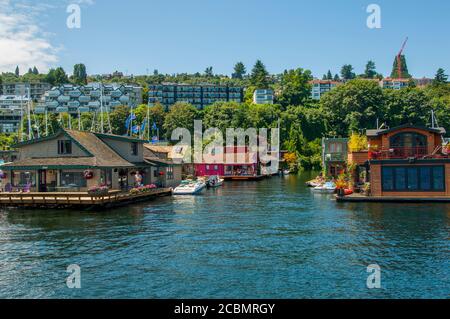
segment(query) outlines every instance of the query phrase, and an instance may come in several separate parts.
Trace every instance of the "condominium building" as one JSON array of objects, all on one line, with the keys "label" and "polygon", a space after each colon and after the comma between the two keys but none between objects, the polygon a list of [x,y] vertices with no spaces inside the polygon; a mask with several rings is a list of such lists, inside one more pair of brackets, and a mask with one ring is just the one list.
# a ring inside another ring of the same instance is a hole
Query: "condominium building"
[{"label": "condominium building", "polygon": [[234,101],[239,103],[243,101],[243,87],[238,87],[206,84],[200,85],[177,84],[171,83],[164,83],[160,84],[153,84],[149,85],[148,100],[149,105],[154,105],[157,101],[168,109],[169,107],[177,102],[186,102],[193,105],[199,109],[203,109],[205,107],[218,101]]},{"label": "condominium building", "polygon": [[22,110],[24,110],[29,102],[28,96],[3,95],[2,95],[0,98],[0,133],[11,133],[19,131]]},{"label": "condominium building", "polygon": [[337,81],[325,80],[314,80],[309,83],[312,85],[311,96],[312,99],[319,100],[322,96],[324,94],[330,91],[336,87],[341,84],[341,83]]},{"label": "condominium building", "polygon": [[256,104],[273,104],[274,100],[274,91],[270,89],[258,89],[254,91],[253,96],[253,103]]},{"label": "condominium building", "polygon": [[410,80],[411,79],[398,79],[386,78],[380,81],[380,86],[385,89],[391,89],[398,90],[405,87],[408,87]]},{"label": "condominium building", "polygon": [[76,114],[79,112],[91,112],[100,111],[103,105],[103,111],[111,111],[116,107],[122,105],[131,107],[135,107],[142,103],[142,88],[130,85],[110,84],[90,83],[83,86],[76,86],[71,84],[67,84],[55,87],[45,93],[40,105],[35,108],[35,113],[43,113],[46,111],[50,113],[66,113]]},{"label": "condominium building", "polygon": [[45,92],[51,89],[51,84],[44,82],[33,82],[29,83],[23,82],[17,82],[13,83],[5,83],[1,85],[1,94],[4,95],[24,96],[29,94],[30,92],[30,96],[33,101],[37,101],[41,99]]}]

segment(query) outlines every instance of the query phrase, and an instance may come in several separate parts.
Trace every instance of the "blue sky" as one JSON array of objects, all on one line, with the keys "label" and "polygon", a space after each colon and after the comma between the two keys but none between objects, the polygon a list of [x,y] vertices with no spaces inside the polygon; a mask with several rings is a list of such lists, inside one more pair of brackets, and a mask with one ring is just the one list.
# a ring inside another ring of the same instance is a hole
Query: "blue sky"
[{"label": "blue sky", "polygon": [[[410,71],[416,77],[433,76],[438,68],[442,67],[450,73],[450,25],[448,21],[450,2],[439,0],[418,1],[396,0],[348,0],[344,1],[330,0],[313,1],[293,0],[170,0],[130,0],[126,1],[110,0],[0,0],[0,71],[12,71],[13,65],[18,64],[25,70],[31,65],[37,64],[42,69],[62,65],[70,74],[75,63],[85,63],[90,74],[109,73],[118,70],[131,74],[145,74],[156,69],[163,73],[202,72],[208,66],[212,66],[215,73],[231,74],[234,62],[243,61],[249,71],[256,59],[262,59],[269,71],[275,73],[291,68],[301,67],[311,70],[315,76],[320,77],[329,69],[337,74],[343,64],[352,63],[357,73],[362,73],[367,59],[375,60],[378,71],[386,75],[390,72],[393,60],[405,37],[410,37],[405,51]],[[66,25],[66,6],[71,3],[79,3],[81,7],[81,29],[68,29]],[[365,25],[368,14],[365,9],[373,2],[381,7],[381,29],[370,29]]]}]

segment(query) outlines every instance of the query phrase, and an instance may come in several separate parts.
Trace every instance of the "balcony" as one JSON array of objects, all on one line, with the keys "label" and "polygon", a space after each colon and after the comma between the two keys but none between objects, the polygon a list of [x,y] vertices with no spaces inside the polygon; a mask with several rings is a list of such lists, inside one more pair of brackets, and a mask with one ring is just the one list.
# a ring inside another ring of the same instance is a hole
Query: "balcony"
[{"label": "balcony", "polygon": [[368,156],[369,154],[369,159],[375,160],[396,159],[419,158],[447,158],[448,156],[441,153],[432,154],[428,154],[428,150],[427,147],[396,147],[394,148],[378,150],[370,150]]},{"label": "balcony", "polygon": [[346,154],[342,153],[328,153],[326,154],[325,155],[325,161],[330,162],[340,162],[345,161],[345,158]]}]

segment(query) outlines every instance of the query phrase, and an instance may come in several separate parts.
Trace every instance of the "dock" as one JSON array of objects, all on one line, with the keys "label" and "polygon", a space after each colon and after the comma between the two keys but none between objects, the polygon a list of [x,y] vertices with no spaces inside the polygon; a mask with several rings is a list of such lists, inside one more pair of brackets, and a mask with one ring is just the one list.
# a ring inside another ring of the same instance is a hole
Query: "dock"
[{"label": "dock", "polygon": [[85,192],[36,192],[22,193],[18,192],[0,193],[0,207],[29,208],[79,208],[83,209],[104,208],[108,208],[126,205],[130,203],[142,202],[156,197],[167,196],[171,196],[171,188],[162,188],[135,194],[116,190],[112,190],[103,195],[92,195]]},{"label": "dock", "polygon": [[242,181],[255,181],[260,180],[266,178],[266,176],[264,175],[236,175],[234,176],[225,176],[221,177],[225,180]]},{"label": "dock", "polygon": [[346,196],[340,196],[336,195],[336,202],[366,202],[387,203],[385,202],[392,203],[450,203],[450,197],[400,197],[378,196],[366,196],[362,194],[353,194]]}]

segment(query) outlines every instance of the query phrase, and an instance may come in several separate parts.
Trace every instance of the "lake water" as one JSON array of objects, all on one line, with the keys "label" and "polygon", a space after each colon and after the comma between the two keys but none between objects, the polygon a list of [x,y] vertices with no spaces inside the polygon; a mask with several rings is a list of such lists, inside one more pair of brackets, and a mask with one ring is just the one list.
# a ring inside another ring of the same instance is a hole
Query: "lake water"
[{"label": "lake water", "polygon": [[[336,203],[330,195],[315,195],[303,183],[310,178],[312,173],[305,173],[300,176],[276,177],[258,182],[229,182],[223,187],[195,197],[168,197],[132,206],[101,212],[56,211],[52,210],[33,211],[5,210],[0,212],[0,298],[283,298],[448,298],[450,294],[450,243],[449,238],[450,204],[386,204]],[[81,266],[81,289],[70,289],[66,287],[67,268],[71,263]],[[366,285],[368,264],[378,264],[381,268],[381,289],[368,289]]]}]

